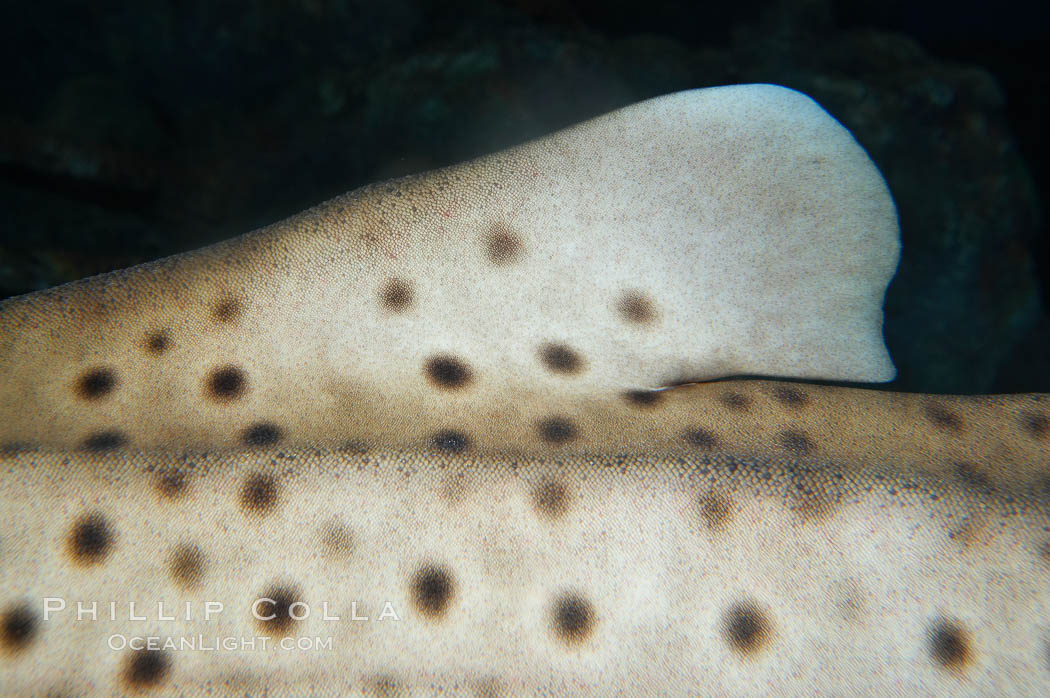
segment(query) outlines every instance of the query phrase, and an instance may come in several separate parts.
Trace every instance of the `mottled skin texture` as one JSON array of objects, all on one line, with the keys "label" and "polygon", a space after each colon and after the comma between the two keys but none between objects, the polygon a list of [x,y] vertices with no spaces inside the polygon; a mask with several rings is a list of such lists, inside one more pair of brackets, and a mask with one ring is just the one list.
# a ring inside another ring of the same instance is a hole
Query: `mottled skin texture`
[{"label": "mottled skin texture", "polygon": [[[893,375],[881,338],[881,299],[898,254],[896,217],[882,178],[847,132],[804,96],[767,85],[676,94],[622,110],[525,146],[450,169],[361,190],[228,244],[0,303],[0,692],[16,694],[481,694],[944,694],[1050,694],[1050,398],[1040,395],[965,398],[901,394],[773,381],[724,381],[653,390],[672,383],[737,373],[875,380]],[[217,637],[332,640],[327,649],[141,650],[109,647],[113,635],[218,643]],[[263,623],[250,614],[255,599],[269,598],[276,617]],[[98,620],[76,620],[76,603],[98,603]],[[299,601],[311,608],[302,622],[287,617]],[[45,620],[46,597],[67,604]],[[222,603],[222,612],[205,619],[206,603]]]}]

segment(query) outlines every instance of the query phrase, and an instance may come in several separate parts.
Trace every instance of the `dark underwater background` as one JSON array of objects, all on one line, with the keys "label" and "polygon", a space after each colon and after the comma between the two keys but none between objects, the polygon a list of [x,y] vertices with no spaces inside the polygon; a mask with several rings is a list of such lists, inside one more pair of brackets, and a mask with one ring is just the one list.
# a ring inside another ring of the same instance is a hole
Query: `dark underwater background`
[{"label": "dark underwater background", "polygon": [[665,1],[437,0],[101,1],[46,1],[4,4],[0,12],[0,299],[193,248],[254,229],[368,182],[445,165],[500,149],[638,100],[677,90],[734,83],[773,82],[804,91],[850,128],[884,173],[899,207],[903,241],[902,263],[887,295],[885,335],[900,376],[890,387],[901,390],[960,393],[1050,391],[1050,273],[1045,213],[1050,176],[1047,158],[1050,74],[1040,70],[1050,38],[1050,9],[1019,3],[796,0],[677,3]]}]

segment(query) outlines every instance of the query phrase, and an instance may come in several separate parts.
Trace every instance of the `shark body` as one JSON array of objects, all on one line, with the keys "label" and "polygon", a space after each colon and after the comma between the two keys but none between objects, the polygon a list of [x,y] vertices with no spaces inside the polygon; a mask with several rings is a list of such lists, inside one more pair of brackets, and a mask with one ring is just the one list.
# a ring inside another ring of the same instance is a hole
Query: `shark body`
[{"label": "shark body", "polygon": [[897,257],[896,212],[878,172],[843,128],[802,95],[769,85],[689,92],[644,103],[476,163],[350,194],[264,231],[207,250],[4,302],[0,314],[0,692],[23,695],[150,693],[161,695],[406,694],[873,694],[1047,694],[1050,690],[1050,400],[1046,395],[946,397],[758,380],[676,384],[741,372],[880,381],[893,375],[881,338],[881,298]]},{"label": "shark body", "polygon": [[[1043,397],[945,399],[757,381],[706,384],[664,391],[658,405],[636,407],[653,443],[623,453],[485,454],[410,450],[271,450],[201,456],[149,453],[76,455],[43,451],[7,452],[0,492],[4,513],[5,691],[16,693],[112,693],[133,689],[176,695],[433,693],[522,695],[547,693],[868,694],[893,689],[911,693],[1039,695],[1050,683],[1047,613],[1050,596],[1050,523],[1046,466],[1048,401]],[[884,429],[884,442],[863,436]]]}]

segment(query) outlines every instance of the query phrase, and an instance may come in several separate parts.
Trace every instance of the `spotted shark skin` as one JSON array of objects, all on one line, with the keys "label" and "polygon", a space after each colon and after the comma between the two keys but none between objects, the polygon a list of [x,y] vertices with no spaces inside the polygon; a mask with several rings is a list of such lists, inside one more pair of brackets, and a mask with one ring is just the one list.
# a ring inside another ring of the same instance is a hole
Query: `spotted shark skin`
[{"label": "spotted shark skin", "polygon": [[[788,301],[801,312],[750,324],[730,300],[694,307],[692,291],[663,277],[635,280],[601,247],[563,256],[590,273],[608,269],[617,284],[585,286],[572,330],[515,333],[513,320],[557,322],[562,305],[536,273],[512,275],[560,259],[520,218],[469,219],[471,234],[445,230],[489,263],[458,280],[495,298],[509,288],[539,316],[459,300],[442,290],[451,277],[394,234],[359,237],[361,222],[399,220],[406,207],[435,206],[434,187],[473,190],[494,167],[478,165],[351,195],[275,227],[204,251],[6,302],[0,308],[0,691],[12,695],[369,695],[786,694],[1047,695],[1050,684],[1050,395],[929,396],[771,380],[733,380],[669,385],[749,368],[803,377],[884,379],[893,374],[879,336],[881,295],[897,258],[895,213],[878,173],[844,130],[795,92],[759,87],[665,97],[491,161],[520,163],[555,146],[565,153],[596,131],[607,146],[640,118],[699,103],[706,139],[771,153],[767,180],[741,175],[764,198],[795,202],[785,207],[724,206],[731,220],[786,233],[773,242],[746,236],[707,284],[740,282],[740,307],[777,303],[801,275],[826,292]],[[671,230],[654,253],[667,260],[697,249],[680,221],[697,219],[687,212],[658,218]],[[673,180],[700,196],[708,181],[688,162],[683,175],[649,158],[658,201]],[[775,123],[832,138],[822,155],[769,135]],[[789,199],[806,190],[784,172],[820,183],[836,166],[842,174],[833,197]],[[759,259],[791,258],[800,266],[766,284]],[[759,131],[737,130],[739,104],[768,117]],[[497,357],[484,352],[504,324],[509,344]],[[609,246],[625,254],[632,241],[608,227]],[[510,196],[526,211],[528,187],[513,179]],[[690,325],[677,312],[694,321],[697,346],[673,340]],[[562,187],[562,201],[603,201]],[[813,351],[795,351],[791,333],[806,335]],[[377,363],[386,339],[398,347],[387,364]],[[727,321],[723,325],[695,322],[699,310]],[[749,346],[764,359],[738,363]],[[693,351],[722,343],[732,351]],[[357,325],[339,325],[343,308]]]},{"label": "spotted shark skin", "polygon": [[[1,457],[0,497],[7,520],[3,530],[4,686],[10,693],[106,694],[133,689],[168,694],[400,693],[411,694],[664,693],[876,693],[892,688],[920,694],[1042,694],[1050,681],[1047,653],[1050,576],[1047,397],[943,398],[754,381],[703,384],[664,391],[657,405],[626,404],[650,430],[634,451],[594,453],[568,447],[559,456],[407,450],[265,450],[216,454],[8,452]],[[163,648],[163,642],[197,638],[268,638],[272,645],[226,652]],[[112,650],[112,637],[157,638],[158,651]],[[273,597],[284,614],[265,622],[252,617],[252,603]],[[100,620],[76,620],[75,603],[98,601]],[[66,606],[44,621],[42,599],[64,599]],[[304,621],[286,617],[295,600],[311,608]],[[203,602],[223,603],[222,612],[205,621]],[[277,642],[306,641],[305,650],[277,651]],[[377,619],[388,602],[398,619]],[[316,649],[316,638],[331,638],[331,649]],[[129,602],[145,620],[129,622]],[[116,620],[107,619],[109,602],[117,602]]]}]

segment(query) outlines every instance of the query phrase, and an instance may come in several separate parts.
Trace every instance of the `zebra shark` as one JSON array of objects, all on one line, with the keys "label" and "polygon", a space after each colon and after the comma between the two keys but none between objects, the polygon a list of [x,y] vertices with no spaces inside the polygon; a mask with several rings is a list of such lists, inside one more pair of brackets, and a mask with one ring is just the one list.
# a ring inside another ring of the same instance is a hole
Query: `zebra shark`
[{"label": "zebra shark", "polygon": [[450,168],[363,188],[256,232],[202,250],[5,301],[0,306],[0,687],[4,694],[282,695],[287,694],[832,694],[904,691],[925,694],[1047,694],[1050,686],[1050,398],[1039,394],[965,397],[906,394],[801,381],[889,381],[895,372],[882,340],[882,300],[900,254],[894,201],[877,169],[846,129],[805,95],[769,84],[686,91],[633,105],[530,143]]}]

